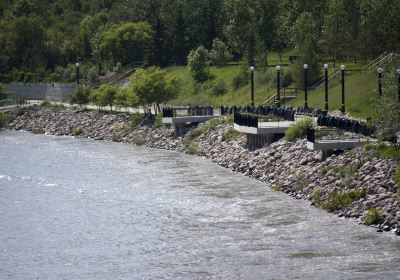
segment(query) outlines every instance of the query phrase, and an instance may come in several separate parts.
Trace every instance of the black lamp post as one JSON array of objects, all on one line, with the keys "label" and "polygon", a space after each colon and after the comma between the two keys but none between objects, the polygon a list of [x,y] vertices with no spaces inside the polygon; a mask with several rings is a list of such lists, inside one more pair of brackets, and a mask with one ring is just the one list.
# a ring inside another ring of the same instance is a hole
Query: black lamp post
[{"label": "black lamp post", "polygon": [[400,69],[397,69],[396,72],[397,76],[398,90],[398,101],[400,104]]},{"label": "black lamp post", "polygon": [[308,65],[306,64],[303,65],[304,69],[304,95],[305,93],[304,98],[304,108],[308,108]]},{"label": "black lamp post", "polygon": [[341,75],[342,91],[342,105],[341,112],[344,113],[345,113],[345,65],[341,65]]},{"label": "black lamp post", "polygon": [[254,107],[254,66],[252,66],[250,67],[251,79],[251,107]]},{"label": "black lamp post", "polygon": [[382,68],[378,68],[377,70],[378,76],[378,90],[379,96],[382,96],[382,74],[383,70]]},{"label": "black lamp post", "polygon": [[280,72],[281,68],[280,65],[278,65],[276,66],[277,74],[277,106],[279,109],[281,104],[280,95]]},{"label": "black lamp post", "polygon": [[325,88],[325,109],[327,112],[329,107],[328,104],[328,70],[329,66],[328,64],[324,64],[324,70],[325,82],[324,80]]},{"label": "black lamp post", "polygon": [[79,80],[79,69],[80,65],[78,61],[75,65],[76,67],[76,82],[79,86],[80,81]]}]

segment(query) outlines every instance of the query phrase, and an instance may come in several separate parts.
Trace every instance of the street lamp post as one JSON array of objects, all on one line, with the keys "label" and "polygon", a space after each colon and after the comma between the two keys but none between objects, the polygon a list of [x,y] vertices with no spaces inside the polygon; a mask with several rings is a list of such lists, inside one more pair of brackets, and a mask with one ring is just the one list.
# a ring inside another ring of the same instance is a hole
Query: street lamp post
[{"label": "street lamp post", "polygon": [[345,65],[341,65],[341,78],[342,94],[342,105],[341,112],[344,113],[345,113]]},{"label": "street lamp post", "polygon": [[378,76],[378,90],[379,96],[382,96],[382,74],[383,70],[382,68],[378,68],[377,70]]},{"label": "street lamp post", "polygon": [[281,68],[280,65],[278,65],[276,66],[277,74],[277,106],[279,109],[281,104],[280,95],[280,72]]},{"label": "street lamp post", "polygon": [[329,107],[328,104],[328,70],[329,66],[328,64],[324,64],[324,68],[325,82],[324,80],[325,88],[325,109],[327,112]]},{"label": "street lamp post", "polygon": [[254,66],[252,66],[250,67],[251,79],[251,107],[254,107]]},{"label": "street lamp post", "polygon": [[304,98],[304,108],[308,108],[308,65],[306,64],[303,65],[304,69],[304,95],[305,93]]},{"label": "street lamp post", "polygon": [[79,79],[79,69],[80,65],[78,61],[75,65],[76,67],[76,82],[78,86],[80,82]]},{"label": "street lamp post", "polygon": [[400,69],[397,69],[396,72],[397,76],[398,90],[398,101],[400,104]]}]

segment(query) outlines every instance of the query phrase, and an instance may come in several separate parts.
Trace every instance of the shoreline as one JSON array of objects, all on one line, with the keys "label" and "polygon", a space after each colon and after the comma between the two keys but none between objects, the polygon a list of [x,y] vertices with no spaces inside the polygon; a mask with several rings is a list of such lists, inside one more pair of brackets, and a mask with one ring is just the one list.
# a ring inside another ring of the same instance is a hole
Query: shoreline
[{"label": "shoreline", "polygon": [[173,129],[164,126],[153,129],[142,126],[132,127],[130,115],[118,113],[114,114],[91,111],[80,111],[69,109],[32,106],[21,110],[3,127],[12,130],[23,130],[38,134],[64,135],[108,141],[130,143],[151,148],[170,150],[202,156],[227,169],[264,182],[275,191],[281,191],[297,199],[309,200],[313,206],[324,209],[340,217],[355,219],[359,223],[364,224],[373,208],[379,210],[379,221],[375,224],[370,224],[378,231],[390,231],[400,236],[400,199],[397,194],[397,187],[393,178],[398,163],[394,160],[377,158],[371,152],[361,148],[331,156],[322,161],[317,152],[306,150],[306,139],[299,139],[291,143],[281,140],[261,149],[250,151],[245,147],[245,136],[232,133],[232,124],[225,119],[217,119],[200,125],[182,138],[173,139]]}]

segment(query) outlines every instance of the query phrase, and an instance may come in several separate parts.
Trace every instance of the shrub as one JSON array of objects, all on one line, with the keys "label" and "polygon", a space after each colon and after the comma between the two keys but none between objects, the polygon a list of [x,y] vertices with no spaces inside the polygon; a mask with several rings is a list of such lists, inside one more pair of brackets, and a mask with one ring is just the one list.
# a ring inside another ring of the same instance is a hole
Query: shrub
[{"label": "shrub", "polygon": [[199,136],[203,134],[204,130],[200,128],[196,128],[192,130],[189,132],[190,133],[186,135],[185,140],[190,141],[192,141],[199,137]]},{"label": "shrub", "polygon": [[202,46],[200,46],[195,50],[191,50],[187,58],[189,70],[193,78],[198,82],[202,82],[206,81],[209,77],[209,55],[207,49]]},{"label": "shrub", "polygon": [[162,125],[162,116],[163,115],[159,114],[155,116],[153,123],[153,128],[160,128]]},{"label": "shrub", "polygon": [[369,151],[375,156],[381,159],[400,159],[400,149],[395,146],[391,145],[387,145],[381,142],[376,144],[370,143],[366,143],[363,148],[367,151]]},{"label": "shrub", "polygon": [[70,95],[70,103],[73,104],[85,105],[88,104],[89,100],[90,92],[90,88],[89,88],[78,86]]},{"label": "shrub", "polygon": [[135,129],[136,128],[143,123],[144,119],[144,115],[139,113],[133,113],[131,116],[130,127],[131,129]]},{"label": "shrub", "polygon": [[40,106],[44,107],[49,108],[52,106],[51,102],[47,100],[44,100],[42,101]]},{"label": "shrub", "polygon": [[318,173],[321,175],[324,175],[328,173],[329,169],[327,166],[322,166],[318,169]]},{"label": "shrub", "polygon": [[198,144],[194,142],[190,142],[186,145],[185,145],[188,154],[197,155],[201,154],[200,153],[200,148]]},{"label": "shrub", "polygon": [[218,125],[222,125],[222,124],[226,123],[226,120],[222,118],[214,118],[209,121],[203,126],[201,128],[202,132],[206,135],[207,135],[211,132],[215,130]]},{"label": "shrub", "polygon": [[73,137],[74,136],[78,136],[82,134],[83,133],[83,129],[79,127],[75,128],[74,128],[72,132]]},{"label": "shrub", "polygon": [[311,118],[307,117],[303,119],[299,121],[298,121],[286,131],[285,138],[285,140],[289,142],[293,141],[298,138],[302,138],[306,136],[307,132],[307,128],[309,128],[313,127],[313,121]]},{"label": "shrub", "polygon": [[212,49],[209,54],[210,59],[212,64],[218,66],[220,66],[226,64],[232,57],[230,53],[226,44],[216,37],[213,41],[213,44]]},{"label": "shrub", "polygon": [[276,191],[277,192],[282,190],[283,186],[282,184],[278,183],[272,185],[272,190]]},{"label": "shrub", "polygon": [[356,190],[352,190],[347,192],[340,193],[336,193],[329,196],[327,200],[322,203],[321,202],[321,207],[326,210],[330,212],[332,212],[343,209],[347,207],[353,203],[353,202],[365,197],[366,193],[364,189],[360,189]]},{"label": "shrub", "polygon": [[212,93],[215,97],[216,96],[224,95],[227,91],[226,85],[224,81],[221,81],[219,82],[215,85],[212,87]]},{"label": "shrub", "polygon": [[321,190],[320,188],[316,188],[313,193],[312,196],[312,200],[314,204],[316,207],[320,207],[321,203]]},{"label": "shrub", "polygon": [[247,79],[240,74],[236,75],[235,75],[232,80],[232,87],[234,91],[235,91],[244,86],[248,83],[248,79]]},{"label": "shrub", "polygon": [[222,139],[223,143],[225,141],[227,141],[235,138],[241,135],[241,133],[234,129],[233,128],[229,128],[228,130],[223,133],[221,141]]},{"label": "shrub", "polygon": [[378,224],[380,223],[382,219],[382,215],[380,210],[377,208],[373,208],[369,209],[366,215],[364,223],[366,225],[371,225]]},{"label": "shrub", "polygon": [[[376,128],[376,134],[378,139],[386,141],[396,141],[396,134],[400,129],[400,103],[396,102],[391,98],[384,96],[378,97],[373,102],[374,106],[373,115],[373,122]],[[393,91],[389,94],[395,94]]]},{"label": "shrub", "polygon": [[1,113],[0,111],[0,128],[10,119],[9,115],[5,113]]},{"label": "shrub", "polygon": [[138,145],[136,146],[141,146],[145,144],[146,141],[144,137],[138,136],[137,138],[133,139],[133,144]]},{"label": "shrub", "polygon": [[3,86],[0,84],[0,100],[6,99],[8,96]]},{"label": "shrub", "polygon": [[292,73],[289,69],[285,69],[283,72],[283,74],[281,82],[282,83],[281,86],[283,87],[287,87],[293,83],[293,80]]}]

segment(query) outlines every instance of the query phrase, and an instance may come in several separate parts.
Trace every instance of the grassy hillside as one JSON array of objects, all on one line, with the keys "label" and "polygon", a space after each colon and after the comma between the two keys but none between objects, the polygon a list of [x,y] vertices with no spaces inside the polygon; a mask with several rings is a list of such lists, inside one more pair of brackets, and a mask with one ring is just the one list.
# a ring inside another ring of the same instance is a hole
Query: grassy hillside
[{"label": "grassy hillside", "polygon": [[[355,117],[364,118],[371,117],[373,108],[373,101],[377,93],[377,81],[376,74],[371,71],[371,72],[358,73],[350,76],[346,76],[345,83],[345,96],[346,112]],[[331,111],[341,109],[341,84],[340,79],[336,79],[330,82],[329,91],[329,110]],[[321,87],[308,93],[308,105],[312,107],[324,109],[324,86]],[[298,94],[297,98],[289,102],[288,105],[299,107],[304,106],[304,91]]]},{"label": "grassy hillside", "polygon": [[[211,78],[206,82],[202,84],[195,83],[189,72],[188,68],[183,66],[179,67],[170,67],[166,69],[181,76],[182,85],[179,97],[169,103],[174,106],[187,105],[211,105],[215,106],[226,105],[250,105],[250,87],[249,83],[235,88],[233,84],[234,77],[244,72],[249,74],[249,70],[237,62],[231,63],[223,67],[210,67]],[[377,80],[375,71],[360,72],[346,77],[345,91],[346,95],[346,112],[355,117],[363,118],[367,118],[372,115],[373,101],[376,96],[377,90]],[[294,55],[297,53],[293,50],[283,54],[281,58],[275,53],[269,54],[268,58],[269,68],[265,71],[256,68],[255,75],[255,103],[257,104],[274,91],[276,87],[276,74],[275,65],[279,64],[283,65],[282,70],[283,73],[292,67],[288,60],[289,55]],[[340,77],[330,81],[329,90],[329,107],[330,111],[341,109],[341,88]],[[324,86],[309,92],[308,103],[309,107],[324,108]],[[360,69],[364,66],[363,62],[346,61],[336,63],[336,69],[342,64],[346,64],[346,69]],[[285,105],[300,107],[304,106],[304,94],[302,89],[298,94],[296,99],[292,100]],[[225,93],[217,96],[214,91],[214,87],[221,87],[225,88]],[[322,63],[327,63],[333,65],[329,60]]]},{"label": "grassy hillside", "polygon": [[[190,74],[188,68],[184,66],[167,68],[168,70],[180,76],[182,85],[180,94],[178,98],[170,102],[173,106],[186,105],[211,105],[215,106],[224,105],[242,105],[250,103],[250,85],[248,84],[235,89],[232,84],[235,76],[239,75],[240,71],[240,66],[235,62],[223,67],[211,67],[210,69],[211,79],[202,84],[196,83]],[[267,78],[263,81],[260,75],[264,77],[271,74],[267,71],[267,73],[261,74],[259,72],[255,72],[255,101],[256,103],[262,100],[268,92],[272,90],[271,81],[272,78]],[[224,87],[226,91],[225,94],[220,95],[216,95],[213,91],[215,87]]]}]

